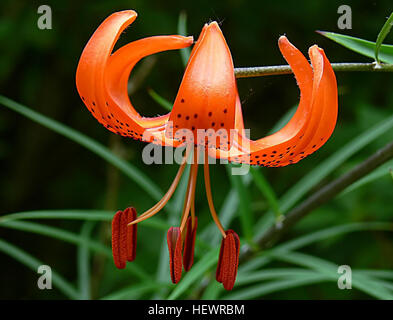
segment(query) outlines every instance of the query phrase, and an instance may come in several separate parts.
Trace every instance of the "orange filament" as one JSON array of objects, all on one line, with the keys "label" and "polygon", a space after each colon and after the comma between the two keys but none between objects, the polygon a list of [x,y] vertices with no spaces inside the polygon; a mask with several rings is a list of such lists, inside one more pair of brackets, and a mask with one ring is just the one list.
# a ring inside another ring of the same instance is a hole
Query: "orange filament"
[{"label": "orange filament", "polygon": [[198,167],[197,158],[197,150],[198,149],[194,148],[193,158],[193,162],[191,166],[190,174],[187,189],[185,201],[184,203],[182,215],[180,228],[181,232],[183,232],[186,222],[191,208],[193,219],[195,218],[195,208],[194,204],[196,184],[197,178]]},{"label": "orange filament", "polygon": [[218,216],[214,207],[211,190],[210,175],[209,171],[208,156],[208,152],[205,151],[204,156],[204,172],[205,184],[206,194],[211,215],[218,228],[222,234],[223,237],[226,238],[226,234],[224,229],[219,220]]},{"label": "orange filament", "polygon": [[184,171],[186,164],[186,160],[188,156],[188,147],[186,153],[186,154],[181,165],[180,166],[178,171],[170,187],[167,192],[159,202],[151,208],[142,214],[135,220],[128,224],[129,226],[138,223],[147,219],[153,216],[161,210],[167,203],[171,198],[176,189]]}]

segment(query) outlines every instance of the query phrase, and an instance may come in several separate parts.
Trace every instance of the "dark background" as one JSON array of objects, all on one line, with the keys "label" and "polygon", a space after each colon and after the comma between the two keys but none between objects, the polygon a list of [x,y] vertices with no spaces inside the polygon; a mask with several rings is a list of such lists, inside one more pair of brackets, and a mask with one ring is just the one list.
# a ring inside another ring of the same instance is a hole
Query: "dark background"
[{"label": "dark background", "polygon": [[[378,1],[252,1],[233,0],[227,1],[67,1],[63,0],[39,2],[31,1],[2,0],[0,4],[0,93],[84,133],[108,146],[146,172],[165,191],[176,171],[176,166],[145,166],[141,160],[142,143],[114,136],[97,123],[80,100],[75,87],[75,72],[79,57],[90,36],[102,21],[113,12],[131,8],[138,12],[138,19],[121,37],[120,44],[147,36],[165,34],[176,34],[179,12],[184,9],[188,16],[188,34],[197,38],[204,23],[214,20],[219,22],[231,50],[235,67],[285,64],[277,46],[278,37],[284,33],[305,55],[310,46],[316,43],[324,49],[331,62],[369,62],[373,61],[348,50],[317,34],[316,29],[349,34],[374,41],[386,18],[392,10],[392,0]],[[0,214],[43,209],[119,209],[131,204],[144,210],[154,203],[139,188],[93,153],[24,117],[2,107],[0,113]],[[391,113],[393,105],[393,81],[391,73],[339,73],[337,77],[339,89],[339,116],[337,128],[329,142],[319,152],[296,165],[285,168],[263,170],[279,196],[298,179],[338,148]],[[298,101],[298,89],[292,76],[238,79],[246,127],[251,128],[251,134],[254,139],[263,136],[284,113]],[[324,207],[324,212],[304,221],[291,233],[306,232],[348,221],[387,220],[393,216],[392,195],[392,182],[385,178],[366,186]],[[383,234],[361,233],[333,244],[316,246],[307,249],[326,258],[371,268],[393,268],[393,241]],[[146,91],[150,87],[172,102],[181,80],[183,68],[179,53],[174,51],[156,55],[157,59],[152,71],[131,98],[137,110],[147,116],[165,112],[150,97]],[[1,228],[0,236],[52,265],[68,279],[75,279],[75,247],[46,237]],[[0,299],[20,299],[63,298],[61,294],[53,290],[49,293],[37,290],[35,283],[38,275],[8,256],[0,252]],[[268,296],[268,298],[365,298],[360,292],[339,292],[332,283],[295,289]],[[228,188],[225,167],[217,167],[212,173],[215,202],[220,206]],[[393,135],[384,136],[355,155],[332,175],[337,176],[387,142]],[[52,7],[53,30],[38,30],[37,25],[37,7],[43,3]],[[337,9],[343,3],[352,7],[353,19],[352,30],[338,30],[337,25]],[[55,221],[51,225],[78,232],[81,222]],[[202,193],[197,196],[197,204],[207,220],[207,206]],[[156,259],[154,248],[150,248],[151,259],[153,263]],[[386,41],[392,43],[391,34]],[[252,189],[254,196],[259,193]]]}]

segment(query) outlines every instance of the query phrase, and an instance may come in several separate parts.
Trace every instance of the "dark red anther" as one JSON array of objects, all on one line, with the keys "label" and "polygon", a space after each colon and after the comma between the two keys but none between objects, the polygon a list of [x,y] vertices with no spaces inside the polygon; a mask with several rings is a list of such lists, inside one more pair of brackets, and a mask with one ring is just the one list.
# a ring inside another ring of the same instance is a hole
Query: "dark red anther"
[{"label": "dark red anther", "polygon": [[179,227],[171,227],[167,234],[167,241],[169,253],[170,265],[170,271],[172,282],[176,284],[180,281],[182,273],[182,241],[181,232]]},{"label": "dark red anther", "polygon": [[183,255],[183,263],[185,271],[189,271],[193,264],[194,258],[194,254],[195,242],[197,226],[197,217],[194,218],[194,225],[190,216],[187,221],[187,228],[186,232],[184,248]]},{"label": "dark red anther", "polygon": [[121,269],[125,268],[127,261],[132,261],[135,259],[136,251],[136,247],[137,225],[127,226],[128,224],[136,219],[137,214],[135,208],[130,207],[122,211],[118,211],[113,218],[112,223],[112,250],[114,262],[117,268]]},{"label": "dark red anther", "polygon": [[239,263],[240,241],[238,235],[232,230],[226,230],[226,237],[222,241],[221,245],[219,258],[216,273],[216,281],[221,282],[226,290],[232,290],[235,282]]}]

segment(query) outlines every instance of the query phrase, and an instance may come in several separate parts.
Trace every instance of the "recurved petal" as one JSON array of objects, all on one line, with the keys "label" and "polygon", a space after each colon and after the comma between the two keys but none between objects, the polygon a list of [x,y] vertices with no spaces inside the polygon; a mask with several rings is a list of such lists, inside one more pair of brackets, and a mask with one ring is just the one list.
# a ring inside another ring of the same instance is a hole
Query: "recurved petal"
[{"label": "recurved petal", "polygon": [[131,70],[138,61],[145,56],[160,51],[181,48],[192,44],[192,37],[170,36],[154,37],[140,40],[119,49],[111,56],[114,46],[120,35],[135,19],[137,15],[135,11],[127,10],[112,14],[101,24],[92,36],[82,53],[78,66],[76,76],[76,83],[79,94],[87,107],[100,123],[113,132],[125,136],[141,139],[146,129],[151,129],[152,134],[161,130],[169,116],[163,116],[152,118],[144,118],[139,115],[128,100],[126,83]]},{"label": "recurved petal", "polygon": [[170,273],[172,282],[175,284],[179,282],[181,278],[182,272],[182,241],[181,232],[179,227],[171,227],[167,234],[167,241],[169,254],[170,264]]},{"label": "recurved petal", "polygon": [[327,141],[334,129],[336,123],[338,106],[337,99],[337,85],[333,70],[322,49],[315,46],[310,49],[310,56],[313,66],[313,70],[304,56],[284,37],[280,37],[279,46],[283,55],[292,68],[301,92],[301,97],[296,113],[282,129],[271,135],[254,141],[250,140],[240,131],[235,137],[232,149],[226,153],[221,150],[210,150],[210,155],[219,158],[229,158],[232,162],[249,163],[254,165],[273,166],[282,166],[297,162],[318,149]]}]

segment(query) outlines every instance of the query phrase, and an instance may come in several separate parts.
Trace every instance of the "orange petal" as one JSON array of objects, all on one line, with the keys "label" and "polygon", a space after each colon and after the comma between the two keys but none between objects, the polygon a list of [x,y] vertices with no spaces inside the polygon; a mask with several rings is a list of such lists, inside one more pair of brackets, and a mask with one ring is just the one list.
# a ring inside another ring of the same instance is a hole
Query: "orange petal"
[{"label": "orange petal", "polygon": [[175,138],[178,132],[181,133],[181,129],[187,129],[194,132],[194,139],[196,139],[196,129],[202,129],[206,130],[211,128],[217,131],[222,128],[228,132],[234,128],[235,118],[236,92],[237,93],[233,64],[231,54],[224,37],[217,23],[213,22],[208,25],[205,25],[197,42],[193,49],[176,98],[169,120],[173,122]]},{"label": "orange petal", "polygon": [[194,257],[195,240],[196,236],[197,224],[198,220],[196,216],[194,219],[194,226],[191,217],[189,217],[187,223],[187,228],[186,232],[184,248],[183,255],[183,263],[185,271],[189,271],[193,265]]},{"label": "orange petal", "polygon": [[118,50],[111,56],[114,46],[120,35],[125,29],[130,24],[136,19],[136,11],[127,10],[112,14],[101,24],[92,36],[81,55],[76,74],[76,83],[79,94],[87,107],[101,124],[113,132],[126,136],[141,139],[145,129],[152,129],[152,131],[159,131],[159,127],[164,125],[169,116],[164,116],[152,118],[143,118],[135,110],[128,99],[126,83],[130,72],[135,64],[146,55],[166,50],[181,48],[191,45],[193,41],[192,37],[170,36],[154,37],[140,40],[129,44]]},{"label": "orange petal", "polygon": [[310,51],[314,72],[305,57],[284,37],[280,37],[279,43],[280,49],[294,73],[301,92],[300,102],[296,112],[289,122],[279,131],[271,135],[255,141],[249,140],[240,133],[234,141],[234,147],[226,153],[220,150],[210,151],[210,155],[215,157],[228,158],[232,161],[267,166],[281,166],[296,162],[320,148],[330,136],[335,126],[337,117],[337,85],[333,70],[323,51],[315,46]]},{"label": "orange petal", "polygon": [[238,235],[232,230],[226,230],[226,237],[222,239],[219,258],[216,273],[216,281],[223,283],[224,288],[227,290],[232,290],[236,279],[239,261],[240,245],[240,241]]},{"label": "orange petal", "polygon": [[169,254],[170,264],[170,271],[172,282],[176,284],[180,281],[182,273],[182,241],[181,232],[179,227],[171,227],[167,234],[167,241]]}]

